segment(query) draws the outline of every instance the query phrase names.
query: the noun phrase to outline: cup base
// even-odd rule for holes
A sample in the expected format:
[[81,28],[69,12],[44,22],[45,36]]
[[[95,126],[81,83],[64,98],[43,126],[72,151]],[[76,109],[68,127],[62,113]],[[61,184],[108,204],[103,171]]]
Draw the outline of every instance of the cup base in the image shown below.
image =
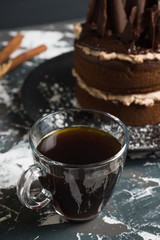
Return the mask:
[[80,218],[75,218],[67,217],[62,214],[59,212],[55,210],[57,214],[64,218],[65,220],[75,223],[81,223],[90,221],[96,218],[99,214],[99,213],[96,214],[86,218],[82,218],[78,217]]

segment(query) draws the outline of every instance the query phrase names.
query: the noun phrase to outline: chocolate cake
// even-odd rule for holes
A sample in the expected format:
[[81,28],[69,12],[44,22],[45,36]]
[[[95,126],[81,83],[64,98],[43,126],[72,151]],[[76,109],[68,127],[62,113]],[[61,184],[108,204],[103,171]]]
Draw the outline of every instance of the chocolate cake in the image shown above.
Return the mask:
[[82,107],[94,108],[108,112],[117,116],[127,125],[137,126],[149,124],[154,124],[160,122],[160,13],[158,0],[90,0],[86,22],[81,24],[76,24],[74,29],[76,37],[75,41],[74,60],[74,64],[73,75],[77,78],[76,91],[77,100]]

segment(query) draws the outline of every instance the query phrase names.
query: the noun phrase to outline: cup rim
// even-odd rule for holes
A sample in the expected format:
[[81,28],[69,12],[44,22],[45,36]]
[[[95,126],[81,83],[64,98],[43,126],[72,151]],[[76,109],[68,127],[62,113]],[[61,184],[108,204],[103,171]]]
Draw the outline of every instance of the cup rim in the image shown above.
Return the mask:
[[[41,158],[43,157],[43,161],[44,161],[51,165],[55,165],[70,168],[84,168],[99,167],[106,164],[106,163],[110,163],[113,162],[123,154],[127,149],[129,144],[130,136],[129,138],[129,133],[126,125],[117,117],[107,112],[102,111],[94,109],[88,108],[70,108],[68,109],[64,109],[56,111],[41,117],[34,123],[29,133],[29,141],[32,151]],[[82,111],[86,112],[97,113],[106,116],[110,118],[119,124],[122,128],[125,134],[125,141],[122,147],[116,154],[111,157],[104,160],[96,163],[84,164],[74,164],[64,163],[54,160],[51,159],[47,157],[38,151],[32,140],[32,134],[34,130],[39,123],[52,115],[59,114],[57,113],[68,112],[66,111],[71,111],[73,112],[78,111]]]

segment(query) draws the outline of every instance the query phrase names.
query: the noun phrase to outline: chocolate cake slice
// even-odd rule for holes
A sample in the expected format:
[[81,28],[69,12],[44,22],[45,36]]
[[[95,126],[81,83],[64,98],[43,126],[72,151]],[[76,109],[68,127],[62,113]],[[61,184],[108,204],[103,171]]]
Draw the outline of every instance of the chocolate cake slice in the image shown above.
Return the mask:
[[160,121],[160,30],[160,11],[158,7],[158,0],[90,0],[86,22],[82,24],[76,24],[74,29],[76,37],[74,45],[75,46],[74,55],[74,65],[73,74],[77,80],[76,96],[79,103],[82,107],[89,107],[99,109],[113,114],[117,116],[127,125],[139,125],[154,124]]

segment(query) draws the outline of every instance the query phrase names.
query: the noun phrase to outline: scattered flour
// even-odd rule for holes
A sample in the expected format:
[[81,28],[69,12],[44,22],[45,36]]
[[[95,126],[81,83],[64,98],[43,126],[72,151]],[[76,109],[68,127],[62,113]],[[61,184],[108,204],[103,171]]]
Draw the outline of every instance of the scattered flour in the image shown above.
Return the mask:
[[[47,46],[47,50],[39,55],[38,54],[37,58],[44,59],[49,59],[53,57],[57,56],[63,53],[73,50],[73,44],[70,44],[62,38],[67,37],[73,39],[74,39],[74,35],[73,34],[64,32],[64,33],[57,31],[53,31],[33,30],[26,30],[24,31],[19,32],[24,35],[24,37],[22,41],[21,47],[17,50],[11,55],[11,58],[15,57],[20,54],[27,50],[25,49],[30,49],[38,46],[42,44],[44,44]],[[14,36],[18,33],[14,31],[10,31],[10,35],[13,36]]]
[[78,240],[81,240],[81,234],[79,233],[76,234]]
[[156,235],[146,232],[143,231],[142,233],[142,231],[138,233],[140,237],[141,236],[144,240],[160,240],[160,234],[158,235]]
[[5,89],[5,88],[1,83],[0,86],[0,103],[5,103],[8,108],[11,104],[10,96],[9,95]]
[[29,148],[29,144],[25,139],[25,135],[24,137],[18,144],[14,145],[13,146],[10,150],[4,153],[0,153],[1,166],[0,171],[0,188],[7,188],[12,186],[16,186],[17,182],[18,179],[23,171],[27,169],[29,165],[33,164],[32,156],[31,155],[31,151]]
[[[40,82],[39,87],[38,85],[39,90],[44,98],[46,99],[49,104],[51,110],[53,111],[62,109],[67,108],[78,107],[78,104],[76,98],[68,86],[64,86],[60,83],[55,83],[49,88],[45,82]],[[43,112],[43,110],[39,108],[39,112]],[[47,110],[46,111],[47,113]]]
[[[10,57],[13,58],[27,50],[28,50],[42,44],[46,44],[47,48],[47,51],[35,57],[43,60],[52,58],[63,53],[73,50],[73,45],[71,41],[67,41],[64,39],[74,39],[74,36],[71,31],[69,33],[67,30],[72,30],[73,28],[72,24],[65,25],[66,31],[62,32],[54,30],[54,31],[35,30],[29,31],[31,30],[26,30],[19,32],[24,35],[20,48],[14,52]],[[29,165],[33,163],[28,141],[27,142],[24,135],[24,138],[18,143],[12,146],[12,147],[9,151],[5,152],[3,146],[1,148],[2,152],[0,154],[1,167],[0,170],[0,187],[4,188],[16,185],[18,177],[23,171],[23,170],[27,169]],[[5,77],[0,83],[0,104],[5,104],[7,107],[12,108],[12,102],[14,94],[18,93],[19,89],[19,85],[12,87],[11,93],[8,87]],[[55,95],[50,99],[51,106],[54,106],[56,102],[60,100],[60,94],[56,96]],[[0,135],[1,140],[6,139],[11,133],[9,130],[8,133],[1,132]],[[12,37],[18,33],[15,31],[10,31],[9,34]],[[27,61],[25,64],[29,67],[33,65],[31,61]],[[5,41],[1,43],[4,46],[8,43]],[[64,89],[59,89],[60,93]],[[24,70],[23,74],[25,74],[25,68]],[[21,72],[17,73],[22,75]]]
[[[143,177],[139,176],[138,178],[145,187],[139,188],[135,188],[129,191],[125,189],[123,190],[129,193],[130,194],[130,198],[129,200],[130,202],[136,200],[137,200],[148,197],[148,196],[152,196],[154,192],[155,189],[160,187],[160,180],[159,178]],[[152,181],[152,185],[146,186],[146,183],[151,183]]]
[[105,216],[104,215],[103,220],[104,222],[110,224],[125,224],[120,221],[112,217],[112,218]]

